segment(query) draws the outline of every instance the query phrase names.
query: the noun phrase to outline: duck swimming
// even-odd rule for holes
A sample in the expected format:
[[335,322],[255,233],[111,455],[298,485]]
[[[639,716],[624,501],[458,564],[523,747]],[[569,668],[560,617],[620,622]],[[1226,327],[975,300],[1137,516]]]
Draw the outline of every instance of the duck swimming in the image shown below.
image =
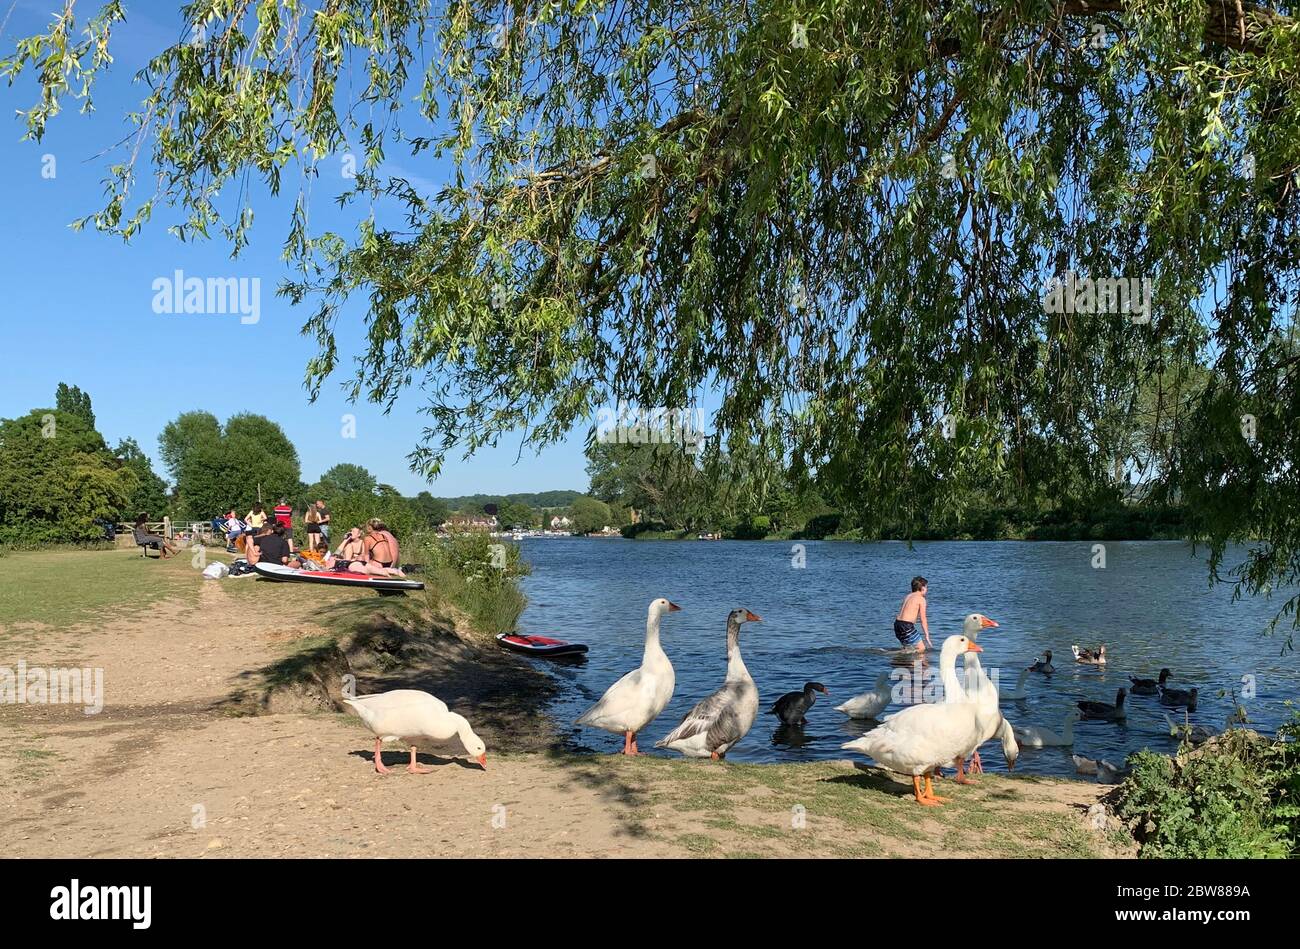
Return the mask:
[[1038,672],[1051,675],[1055,670],[1052,661],[1052,650],[1046,650],[1043,658],[1034,660],[1036,661],[1028,667],[1028,671]]
[[760,617],[742,607],[729,613],[727,624],[727,673],[722,687],[695,705],[676,728],[656,743],[656,747],[676,750],[689,757],[707,757],[717,760],[723,758],[727,751],[746,735],[752,726],[758,710],[758,690],[743,661],[739,647],[740,628],[743,623],[760,621]]
[[783,723],[789,725],[806,724],[805,714],[815,704],[817,692],[829,696],[829,691],[821,682],[805,682],[803,691],[792,691],[781,696],[770,709],[768,713],[778,716]]
[[892,698],[889,672],[884,672],[878,676],[873,690],[854,697],[837,707],[836,710],[844,713],[854,719],[874,719],[890,705]]
[[[1180,737],[1194,746],[1200,745],[1212,738],[1222,734],[1220,730],[1209,726],[1185,723],[1180,725],[1175,723],[1166,712],[1164,716],[1169,728],[1170,737]],[[1223,731],[1230,730],[1240,724],[1249,724],[1244,707],[1238,705],[1226,720]]]
[[1024,669],[1020,673],[1016,683],[1012,690],[999,692],[999,699],[1002,701],[1015,700],[1024,700],[1027,696],[1025,686],[1031,670],[1029,669]]
[[1077,710],[1071,710],[1067,714],[1060,734],[1039,726],[1014,726],[1014,735],[1023,747],[1037,748],[1053,746],[1060,747],[1072,746],[1074,741],[1073,730],[1074,723],[1080,720],[1082,714]]
[[1127,693],[1123,687],[1117,691],[1115,704],[1111,704],[1095,701],[1081,701],[1077,703],[1084,719],[1093,719],[1113,721],[1120,721],[1126,719],[1126,713],[1124,707],[1124,701]]
[[1165,683],[1171,673],[1168,668],[1161,668],[1158,680],[1143,678],[1129,677],[1132,684],[1130,690],[1132,694],[1143,695],[1155,695],[1159,690],[1164,688]]
[[1104,644],[1099,645],[1096,650],[1091,650],[1084,648],[1080,648],[1077,644],[1072,646],[1072,649],[1076,663],[1102,665],[1107,663],[1106,654],[1106,648]]
[[675,671],[660,644],[660,620],[664,614],[682,609],[665,598],[658,598],[651,602],[648,609],[643,657],[641,666],[623,676],[607,690],[599,701],[579,717],[575,723],[623,734],[624,740],[623,755],[638,755],[636,735],[660,714],[672,696],[675,684]]
[[1198,694],[1198,689],[1194,687],[1190,690],[1172,689],[1161,689],[1160,698],[1161,704],[1168,706],[1185,706],[1190,713],[1196,711]]

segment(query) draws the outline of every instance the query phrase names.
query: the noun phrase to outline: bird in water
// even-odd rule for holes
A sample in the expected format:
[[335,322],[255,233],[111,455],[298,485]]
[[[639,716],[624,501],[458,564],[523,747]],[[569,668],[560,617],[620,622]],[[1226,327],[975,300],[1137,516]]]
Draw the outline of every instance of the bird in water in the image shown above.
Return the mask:
[[1158,680],[1146,678],[1129,677],[1132,684],[1130,690],[1133,695],[1155,695],[1160,690],[1164,688],[1165,684],[1172,672],[1167,668],[1161,668]]
[[1165,706],[1185,706],[1189,712],[1196,712],[1199,689],[1186,690],[1165,688],[1161,690],[1160,701]]
[[1103,665],[1107,663],[1106,648],[1104,644],[1099,645],[1095,650],[1079,647],[1077,644],[1072,646],[1074,657],[1076,662],[1084,664]]
[[789,692],[781,696],[767,712],[777,716],[785,725],[799,725],[806,724],[806,713],[815,704],[817,692],[829,696],[829,691],[822,683],[810,681],[805,683],[803,690]]
[[1040,672],[1046,674],[1051,674],[1055,672],[1052,662],[1052,650],[1046,650],[1042,659],[1036,659],[1033,664],[1027,667],[1029,671]]
[[1096,719],[1114,721],[1123,721],[1126,717],[1124,702],[1127,692],[1123,687],[1116,692],[1116,702],[1112,704],[1089,700],[1076,703],[1085,719]]

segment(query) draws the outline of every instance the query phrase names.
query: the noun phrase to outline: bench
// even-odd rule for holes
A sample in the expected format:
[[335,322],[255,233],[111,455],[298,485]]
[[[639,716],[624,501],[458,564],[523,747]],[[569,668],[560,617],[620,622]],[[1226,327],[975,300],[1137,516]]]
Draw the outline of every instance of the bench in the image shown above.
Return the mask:
[[158,550],[158,556],[161,557],[162,552],[158,541],[146,539],[148,533],[139,528],[133,528],[132,532],[135,544],[141,548],[142,552],[141,556],[150,560],[148,550],[153,549]]

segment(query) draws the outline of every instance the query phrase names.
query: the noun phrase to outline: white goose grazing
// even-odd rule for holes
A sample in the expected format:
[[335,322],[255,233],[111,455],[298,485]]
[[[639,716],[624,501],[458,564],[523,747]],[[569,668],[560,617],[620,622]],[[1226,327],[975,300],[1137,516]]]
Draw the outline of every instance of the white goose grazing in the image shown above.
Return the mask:
[[1081,713],[1077,710],[1071,710],[1066,715],[1061,733],[1057,734],[1049,729],[1036,726],[1015,726],[1014,731],[1015,735],[1022,746],[1035,748],[1050,747],[1063,747],[1072,746],[1074,742],[1073,725],[1081,719]]
[[708,757],[716,760],[724,757],[727,751],[742,739],[752,726],[758,711],[758,690],[742,659],[739,644],[740,625],[744,623],[760,621],[760,617],[743,608],[737,608],[727,616],[727,673],[722,687],[694,706],[679,725],[665,737],[656,743],[656,747],[676,750],[689,757]]
[[892,697],[889,672],[884,672],[879,675],[872,691],[861,693],[835,708],[853,719],[874,719],[890,705]]
[[622,754],[637,755],[636,735],[660,714],[672,697],[675,684],[675,671],[660,644],[660,620],[665,613],[679,611],[680,607],[665,598],[658,598],[651,602],[648,609],[642,665],[622,677],[607,690],[599,701],[577,719],[575,723],[623,734],[625,741]]
[[[887,769],[912,776],[915,799],[918,804],[931,806],[943,803],[943,799],[935,797],[929,772],[938,763],[951,761],[958,770],[959,781],[964,776],[962,754],[977,741],[979,733],[976,720],[976,706],[974,702],[951,701],[912,705],[884,720],[881,724],[858,739],[840,747],[865,754]],[[964,636],[951,636],[945,640],[940,653],[940,670],[947,695],[955,696],[962,692],[955,669],[957,654],[982,651],[978,645]],[[923,792],[920,777],[923,773],[926,777]]]
[[[383,742],[424,738],[441,742],[457,736],[471,757],[486,770],[486,749],[484,743],[473,731],[466,719],[448,709],[447,705],[429,693],[417,690],[395,690],[388,692],[346,699],[344,703],[352,707],[376,737],[374,761],[376,773],[387,774],[391,771],[383,765],[381,755]],[[411,773],[427,774],[432,770],[417,764],[416,743],[410,743],[410,763],[406,769]]]

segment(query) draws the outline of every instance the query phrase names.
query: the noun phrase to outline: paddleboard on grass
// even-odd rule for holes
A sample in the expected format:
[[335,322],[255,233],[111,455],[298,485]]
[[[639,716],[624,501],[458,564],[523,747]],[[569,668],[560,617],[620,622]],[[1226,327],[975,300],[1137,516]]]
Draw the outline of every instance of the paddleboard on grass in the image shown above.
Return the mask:
[[425,587],[422,582],[405,579],[376,577],[370,575],[339,571],[311,571],[270,563],[258,563],[253,565],[253,569],[263,578],[276,581],[303,582],[347,586],[383,590],[421,590]]
[[501,633],[495,637],[502,646],[521,653],[542,656],[572,656],[584,654],[588,651],[588,645],[541,636],[536,636],[514,633]]

